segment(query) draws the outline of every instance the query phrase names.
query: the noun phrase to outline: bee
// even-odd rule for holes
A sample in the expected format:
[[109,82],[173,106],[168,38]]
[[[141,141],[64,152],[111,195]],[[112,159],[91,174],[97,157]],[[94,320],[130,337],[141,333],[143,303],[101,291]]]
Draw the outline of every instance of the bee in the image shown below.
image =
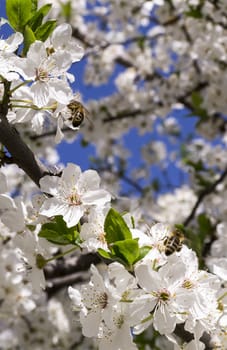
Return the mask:
[[165,248],[164,251],[167,256],[168,256],[174,253],[174,252],[178,252],[181,250],[184,239],[184,237],[183,232],[176,228],[165,238],[163,243]]
[[84,120],[85,117],[87,117],[88,112],[86,108],[84,107],[82,103],[77,100],[72,100],[67,106],[70,116],[68,119],[71,123],[74,128],[76,128],[80,126]]

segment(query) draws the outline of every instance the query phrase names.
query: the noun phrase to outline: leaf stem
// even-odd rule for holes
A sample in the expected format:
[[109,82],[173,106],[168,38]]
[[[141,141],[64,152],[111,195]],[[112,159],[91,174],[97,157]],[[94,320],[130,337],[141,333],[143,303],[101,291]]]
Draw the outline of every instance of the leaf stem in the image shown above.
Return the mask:
[[75,247],[74,247],[62,253],[58,254],[51,258],[45,260],[46,264],[47,263],[51,261],[53,261],[66,255],[76,250],[77,248],[78,250],[78,246],[77,246]]

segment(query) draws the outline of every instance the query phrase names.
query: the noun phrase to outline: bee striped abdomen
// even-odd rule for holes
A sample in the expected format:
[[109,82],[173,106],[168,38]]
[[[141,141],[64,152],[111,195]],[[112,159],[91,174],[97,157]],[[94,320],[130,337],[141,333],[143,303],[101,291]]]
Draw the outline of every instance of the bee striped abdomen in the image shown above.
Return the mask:
[[67,106],[70,111],[70,116],[69,120],[71,120],[73,128],[74,127],[79,127],[83,121],[87,111],[86,110],[84,106],[79,101],[73,100]]
[[164,249],[165,254],[168,256],[174,253],[174,252],[178,252],[181,250],[184,238],[184,237],[181,231],[177,230],[174,230],[170,235],[165,238],[163,243],[165,248]]

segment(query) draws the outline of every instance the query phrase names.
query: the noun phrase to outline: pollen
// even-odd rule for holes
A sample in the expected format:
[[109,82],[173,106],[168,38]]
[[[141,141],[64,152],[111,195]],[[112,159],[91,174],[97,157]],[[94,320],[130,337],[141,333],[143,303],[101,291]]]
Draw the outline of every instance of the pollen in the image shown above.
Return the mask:
[[101,241],[99,242],[105,244],[106,242],[106,238],[105,240],[106,233],[105,232],[101,232],[98,237],[98,241]]
[[70,194],[67,198],[68,203],[70,206],[81,205],[82,203],[80,197],[77,193],[74,192]]
[[127,289],[122,295],[121,298],[121,300],[125,302],[129,301],[129,297],[130,293]]
[[99,305],[101,309],[105,309],[108,303],[108,295],[104,292],[105,293],[100,293],[97,297],[95,301],[96,302],[94,303]]
[[192,289],[193,287],[193,283],[189,280],[184,280],[183,284],[182,285],[183,288],[188,289]]
[[160,300],[166,302],[164,301],[168,301],[170,297],[170,293],[166,290],[165,290],[161,292],[160,291],[159,298]]
[[40,67],[41,68],[37,68],[36,71],[36,80],[43,82],[46,82],[48,79],[48,72],[42,68]]
[[153,292],[152,294],[156,297],[158,298],[159,302],[164,302],[164,303],[168,301],[170,298],[170,293],[167,289],[163,289],[157,292]]

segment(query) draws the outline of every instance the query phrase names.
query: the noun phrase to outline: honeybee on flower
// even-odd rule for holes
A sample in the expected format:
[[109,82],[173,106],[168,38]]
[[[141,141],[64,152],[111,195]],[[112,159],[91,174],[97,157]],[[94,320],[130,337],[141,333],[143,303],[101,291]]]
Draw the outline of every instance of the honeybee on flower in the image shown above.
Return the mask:
[[89,112],[88,111],[80,100],[80,95],[76,94],[73,98],[66,106],[61,112],[61,116],[63,117],[64,121],[65,124],[70,128],[75,130],[78,129],[83,122],[86,117],[90,122],[91,122],[89,118],[88,117]]
[[70,117],[69,115],[68,121],[70,121],[73,128],[77,128],[81,125],[84,120],[85,117],[87,117],[88,111],[79,100],[73,100],[67,105],[67,109],[69,110]]
[[168,256],[174,253],[174,252],[178,252],[181,250],[183,242],[185,239],[183,234],[182,231],[176,228],[175,229],[171,231],[171,233],[167,236],[165,238],[163,243],[164,243],[165,250],[164,250],[166,255]]

